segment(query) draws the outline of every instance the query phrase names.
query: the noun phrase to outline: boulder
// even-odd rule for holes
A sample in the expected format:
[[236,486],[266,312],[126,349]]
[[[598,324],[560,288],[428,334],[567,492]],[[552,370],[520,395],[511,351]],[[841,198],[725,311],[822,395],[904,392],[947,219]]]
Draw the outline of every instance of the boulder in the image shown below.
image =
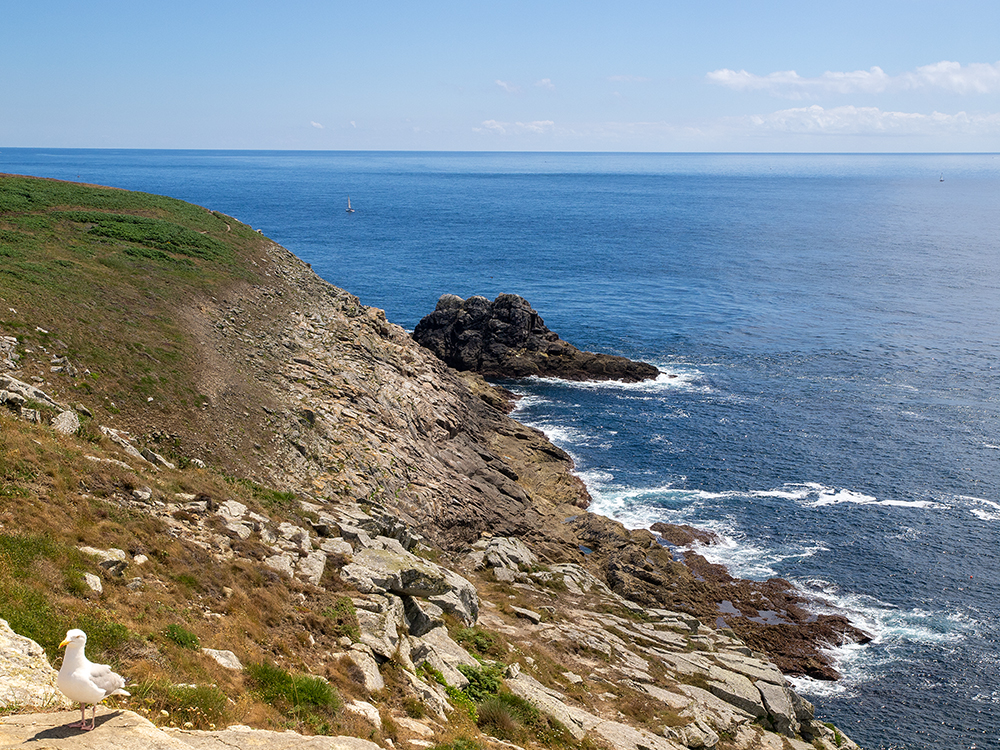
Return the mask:
[[533,678],[522,673],[517,673],[506,680],[507,686],[513,693],[530,702],[542,711],[563,723],[572,736],[579,740],[590,734],[599,736],[613,747],[623,750],[683,750],[682,746],[667,738],[653,734],[647,730],[634,728],[618,722],[605,720],[581,709],[568,705],[558,691],[547,688]]
[[86,571],[83,575],[85,582],[90,590],[99,595],[103,593],[103,586],[100,577]]
[[442,617],[444,613],[442,609],[433,603],[416,599],[405,595],[403,601],[408,632],[413,637],[420,637],[432,630],[443,625]]
[[294,575],[294,571],[292,557],[286,553],[279,553],[264,559],[263,563],[270,568],[290,578]]
[[381,750],[380,746],[373,742],[355,737],[341,736],[305,736],[290,730],[278,731],[255,729],[240,725],[235,725],[222,730],[205,731],[193,730],[177,730],[169,732],[168,737],[180,740],[182,748],[201,750]]
[[791,695],[791,691],[784,687],[761,680],[758,680],[755,684],[760,693],[766,711],[776,732],[792,737],[796,736],[800,730],[800,724],[797,718]]
[[632,382],[656,378],[660,372],[655,366],[618,356],[585,352],[562,340],[545,326],[544,321],[525,299],[517,295],[501,294],[492,302],[481,296],[473,296],[466,300],[450,293],[439,298],[435,311],[423,318],[414,329],[413,338],[455,369],[477,372],[487,377],[555,377],[573,380],[617,380]]
[[453,613],[469,625],[474,624],[478,616],[478,596],[473,585],[461,576],[403,550],[378,549],[373,547],[355,553],[351,562],[342,569],[341,576],[364,593],[376,593],[389,592],[398,596],[418,597],[427,599],[445,611]]
[[148,461],[143,455],[132,443],[125,432],[111,428],[102,425],[100,429],[103,433],[130,456],[143,461]]
[[321,550],[316,550],[306,555],[299,560],[297,568],[300,577],[317,586],[320,584],[324,572],[327,559],[327,553]]
[[140,454],[145,460],[154,465],[159,467],[173,470],[176,469],[176,465],[161,455],[147,448],[141,451]]
[[515,571],[529,568],[537,563],[538,559],[520,539],[505,537],[493,537],[488,539],[480,540],[473,545],[473,551],[466,557],[473,569],[488,568],[500,568]]
[[767,715],[760,692],[748,678],[741,674],[724,670],[714,666],[709,670],[708,681],[710,692],[730,704],[752,715],[757,718],[761,718]]
[[[168,733],[156,727],[147,719],[132,711],[108,708],[100,704],[96,710],[96,729],[89,733],[66,725],[81,718],[79,709],[47,713],[21,714],[0,718],[0,748],[24,747],[36,747],[48,750],[190,750],[190,746],[174,733]],[[244,747],[248,750],[251,746],[228,745],[229,749]]]
[[375,727],[380,728],[382,723],[380,714],[377,708],[370,703],[358,700],[354,700],[349,703],[344,703],[344,710],[350,713],[360,716]]
[[214,659],[217,663],[227,669],[235,671],[241,671],[243,666],[239,659],[232,651],[226,650],[218,650],[206,648],[201,648],[202,652]]
[[447,629],[442,626],[432,630],[420,638],[411,638],[411,657],[415,668],[425,663],[440,671],[450,685],[461,688],[469,684],[468,680],[458,669],[459,665],[479,667],[478,661],[448,635]]
[[401,600],[394,596],[373,596],[367,599],[354,599],[355,609],[361,633],[361,642],[370,648],[372,652],[385,660],[392,659],[400,643],[399,627],[404,624],[404,608]]
[[[72,705],[56,687],[56,672],[50,665],[42,648],[32,640],[17,634],[9,626],[7,621],[0,619],[0,709],[9,707],[38,706],[48,707]],[[4,746],[2,733],[0,735],[0,746]]]
[[51,425],[54,430],[62,434],[71,435],[77,432],[80,428],[81,424],[78,415],[72,410],[65,410],[56,416],[52,421]]
[[385,689],[385,684],[378,667],[378,664],[372,654],[370,647],[363,644],[355,644],[347,654],[348,658],[357,666],[361,673],[365,690],[370,693]]
[[674,736],[685,746],[694,750],[698,750],[702,748],[715,748],[720,741],[720,737],[704,718],[696,718],[693,722],[685,726],[672,728],[664,727],[664,736]]

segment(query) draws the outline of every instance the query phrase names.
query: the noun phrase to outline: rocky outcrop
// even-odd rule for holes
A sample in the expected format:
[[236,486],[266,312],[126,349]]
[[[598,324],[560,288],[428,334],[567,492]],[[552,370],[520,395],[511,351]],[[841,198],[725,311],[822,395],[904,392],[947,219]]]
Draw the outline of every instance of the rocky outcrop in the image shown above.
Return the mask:
[[56,672],[49,664],[41,647],[33,641],[17,634],[10,628],[7,621],[0,619],[0,710],[25,706],[48,706],[57,707],[72,705],[56,687]]
[[656,378],[660,372],[656,367],[622,357],[581,351],[547,328],[542,319],[526,300],[517,295],[501,294],[492,302],[479,295],[465,300],[455,295],[446,294],[439,299],[435,311],[422,319],[413,330],[414,340],[432,351],[455,370],[476,372],[491,378],[540,376],[576,380],[614,380],[633,382]]

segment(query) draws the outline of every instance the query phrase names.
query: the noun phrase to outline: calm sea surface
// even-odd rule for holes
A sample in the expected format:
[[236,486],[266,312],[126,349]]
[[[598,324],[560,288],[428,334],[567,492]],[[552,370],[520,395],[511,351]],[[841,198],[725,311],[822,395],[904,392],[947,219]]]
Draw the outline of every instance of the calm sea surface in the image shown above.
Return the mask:
[[594,509],[638,528],[660,520],[698,525],[718,532],[724,542],[700,551],[742,577],[786,577],[814,598],[816,608],[842,612],[875,637],[868,646],[834,649],[845,677],[835,684],[795,681],[822,714],[867,748],[1000,748],[1000,155],[706,155],[331,153],[0,149],[0,171],[83,181],[175,196],[233,215],[294,251],[324,277],[410,329],[443,294],[522,294],[560,335],[578,346],[648,360],[677,377],[631,386],[538,381],[516,386],[525,396],[516,417],[541,428],[572,454],[595,499]]

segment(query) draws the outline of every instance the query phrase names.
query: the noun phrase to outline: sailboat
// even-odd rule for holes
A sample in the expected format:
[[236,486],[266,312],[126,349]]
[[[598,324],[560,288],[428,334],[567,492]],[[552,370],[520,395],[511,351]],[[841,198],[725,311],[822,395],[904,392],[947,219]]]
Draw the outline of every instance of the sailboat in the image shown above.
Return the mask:
[[351,203],[348,195],[348,200],[347,205],[346,212],[351,213],[355,212],[355,210],[351,207]]

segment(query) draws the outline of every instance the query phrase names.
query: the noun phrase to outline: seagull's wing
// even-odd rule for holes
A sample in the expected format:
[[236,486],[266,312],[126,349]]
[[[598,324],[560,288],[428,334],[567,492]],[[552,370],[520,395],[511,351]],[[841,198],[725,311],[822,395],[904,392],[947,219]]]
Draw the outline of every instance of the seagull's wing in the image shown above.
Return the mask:
[[94,685],[103,691],[105,696],[113,694],[119,694],[128,695],[130,694],[123,690],[126,681],[123,677],[112,671],[108,665],[94,664],[90,664],[90,678]]

